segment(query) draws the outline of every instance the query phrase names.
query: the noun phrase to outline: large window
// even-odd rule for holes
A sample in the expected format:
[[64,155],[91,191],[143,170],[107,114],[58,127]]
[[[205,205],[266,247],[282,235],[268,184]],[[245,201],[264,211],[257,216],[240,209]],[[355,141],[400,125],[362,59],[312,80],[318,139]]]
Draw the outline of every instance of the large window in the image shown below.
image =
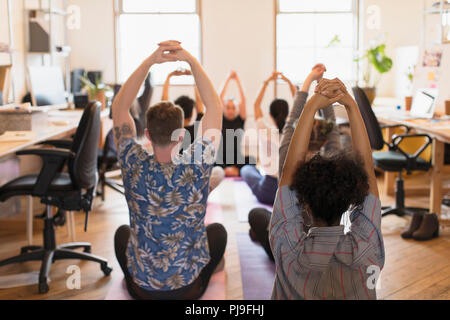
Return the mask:
[[338,77],[346,81],[355,80],[356,75],[355,54],[357,47],[357,27],[356,0],[278,0],[276,29],[277,45],[277,70],[284,73],[291,79],[298,83],[303,81],[316,63],[324,63],[328,70],[326,77],[331,78]]
[[[124,82],[146,57],[150,55],[157,47],[157,43],[167,40],[177,40],[182,42],[183,47],[200,60],[201,56],[201,32],[199,15],[198,0],[119,0],[118,35],[118,61],[119,81]],[[178,68],[188,68],[187,62],[173,62],[152,67],[152,77],[154,84],[159,85],[163,84],[168,74]],[[192,77],[173,77],[172,84],[193,84]]]

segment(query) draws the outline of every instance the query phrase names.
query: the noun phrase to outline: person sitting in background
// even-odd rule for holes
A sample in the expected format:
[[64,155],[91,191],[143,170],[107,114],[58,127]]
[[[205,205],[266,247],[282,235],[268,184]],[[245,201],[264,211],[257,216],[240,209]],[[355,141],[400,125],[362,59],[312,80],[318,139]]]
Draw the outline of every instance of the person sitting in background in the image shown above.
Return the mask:
[[[181,47],[181,43],[174,41],[168,41],[160,44],[158,49],[142,63],[122,87],[113,104],[113,116],[115,139],[118,149],[126,197],[130,215],[130,225],[121,226],[116,232],[114,241],[116,257],[124,274],[129,294],[136,299],[198,299],[203,295],[211,277],[224,255],[227,239],[227,232],[221,224],[213,224],[206,227],[204,222],[209,188],[209,180],[215,157],[215,151],[220,141],[212,141],[204,135],[210,130],[220,132],[222,124],[222,107],[221,102],[209,78],[197,60]],[[200,136],[181,156],[178,151],[182,137],[184,117],[182,109],[170,102],[161,102],[151,107],[146,114],[147,124],[146,136],[151,143],[155,153],[151,154],[136,142],[136,133],[134,123],[130,115],[130,107],[137,94],[142,83],[153,65],[172,61],[185,61],[190,65],[203,102],[207,108],[201,124]]]
[[[378,269],[378,275],[384,265],[385,256],[381,226],[381,206],[373,164],[370,142],[358,106],[340,80],[321,80],[315,94],[306,104],[296,127],[286,155],[283,148],[280,153],[280,161],[286,160],[280,176],[280,182],[271,220],[269,226],[270,242],[276,265],[276,273],[272,299],[376,299],[376,275],[372,286],[368,286],[370,276]],[[349,118],[353,147],[353,153],[341,152],[324,156],[318,154],[308,160],[307,155],[316,112],[337,102],[345,106]],[[344,226],[340,224],[343,213],[350,211],[350,231],[344,234]],[[308,232],[304,231],[304,215],[310,215],[311,225]]]
[[261,104],[268,86],[271,81],[276,81],[280,78],[288,83],[292,91],[293,97],[298,89],[281,73],[273,72],[271,76],[264,82],[262,87],[254,104],[255,116],[258,131],[259,153],[259,159],[264,172],[262,174],[255,166],[249,165],[244,166],[241,170],[241,175],[243,179],[249,186],[259,202],[264,204],[273,205],[276,192],[278,188],[278,173],[279,135],[283,130],[289,111],[289,106],[286,100],[280,99],[273,100],[270,106],[270,116],[266,118],[263,115]]
[[[225,83],[221,93],[220,98],[224,105],[223,114],[222,141],[218,153],[216,164],[225,169],[226,176],[231,177],[236,177],[240,176],[240,170],[246,163],[250,163],[250,159],[242,154],[241,148],[246,118],[246,98],[241,81],[236,71],[231,71]],[[236,82],[240,96],[240,101],[238,102],[233,98],[225,98],[229,85],[232,80]],[[227,138],[227,130],[232,134],[232,139]],[[238,134],[240,130],[242,134]]]
[[[294,129],[306,103],[311,86],[314,82],[318,82],[322,79],[326,69],[323,64],[317,64],[305,80],[300,91],[296,92],[294,104],[283,130],[283,134],[281,140],[281,146],[278,154],[285,153],[289,146]],[[274,260],[270,246],[268,235],[268,228],[272,213],[268,210],[264,208],[255,208],[249,213],[250,235],[251,239],[260,243],[268,255],[271,260]],[[310,140],[309,153],[310,156],[319,151],[325,142],[325,153],[331,153],[341,148],[339,132],[336,125],[326,131],[322,137],[318,135]],[[329,106],[322,111],[323,116],[327,123],[335,124],[335,115],[333,107]],[[315,121],[313,132],[324,126],[322,121]],[[281,172],[281,169],[284,163],[277,157],[277,172]]]
[[[195,101],[189,97],[185,95],[180,96],[174,103],[183,109],[184,113],[184,128],[186,132],[180,149],[180,153],[188,149],[190,145],[194,142],[197,137],[198,132],[198,128],[205,112],[205,109],[197,88],[194,84]],[[192,76],[192,72],[189,70],[176,70],[169,74],[165,82],[163,89],[162,101],[169,101],[169,91],[171,78],[175,76]],[[225,173],[222,167],[215,166],[212,171],[210,181],[210,192],[216,188],[221,183],[225,177]],[[195,105],[196,115],[195,121],[193,121],[194,109]]]
[[[186,134],[182,144],[182,150],[186,150],[193,142],[197,135],[196,128],[195,124],[201,121],[204,115],[205,110],[203,104],[199,95],[197,87],[194,86],[195,97],[195,101],[188,96],[183,95],[176,99],[174,103],[182,108],[184,112],[184,127],[190,135]],[[189,70],[177,70],[172,72],[168,75],[163,88],[163,93],[161,101],[169,101],[169,95],[170,81],[172,77],[177,76],[192,76],[192,72]],[[196,115],[195,122],[193,122],[194,107],[195,105]]]

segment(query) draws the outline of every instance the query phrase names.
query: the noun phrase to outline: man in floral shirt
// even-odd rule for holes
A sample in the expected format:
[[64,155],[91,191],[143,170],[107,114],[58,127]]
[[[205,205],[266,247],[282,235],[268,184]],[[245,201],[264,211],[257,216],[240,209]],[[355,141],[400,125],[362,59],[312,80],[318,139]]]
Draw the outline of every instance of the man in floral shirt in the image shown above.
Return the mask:
[[[112,112],[114,121],[115,141],[118,148],[126,197],[130,213],[130,226],[122,226],[116,231],[115,242],[116,256],[125,275],[128,290],[135,299],[197,299],[203,294],[214,271],[223,257],[228,236],[222,225],[214,224],[206,227],[204,222],[209,186],[209,181],[215,158],[215,151],[220,138],[212,142],[207,136],[207,130],[220,132],[222,124],[222,109],[220,101],[210,80],[197,60],[181,47],[180,42],[168,41],[160,44],[158,49],[149,57],[142,64],[128,80],[115,99]],[[150,154],[144,147],[135,141],[136,133],[129,109],[152,65],[169,61],[185,61],[190,64],[202,99],[207,107],[200,129],[201,135],[182,155],[178,154],[179,146],[183,139],[182,131],[184,115],[182,109],[169,102],[162,102],[150,108],[146,115],[147,125],[146,134],[152,145],[155,154]]]

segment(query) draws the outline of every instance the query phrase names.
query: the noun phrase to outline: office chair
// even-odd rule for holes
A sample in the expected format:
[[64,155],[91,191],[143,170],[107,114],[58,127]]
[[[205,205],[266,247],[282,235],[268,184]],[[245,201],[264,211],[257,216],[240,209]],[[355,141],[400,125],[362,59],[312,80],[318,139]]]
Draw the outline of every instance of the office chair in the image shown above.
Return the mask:
[[115,179],[109,178],[106,177],[107,172],[116,171],[121,169],[120,165],[119,165],[117,152],[114,141],[113,129],[108,134],[106,138],[103,150],[99,150],[98,161],[99,183],[100,187],[96,194],[101,196],[103,202],[105,199],[105,187],[107,186],[111,188],[117,192],[124,194],[124,188],[122,183]]
[[[86,231],[88,220],[88,214],[91,209],[98,178],[97,173],[97,149],[100,131],[100,103],[96,102],[90,104],[85,110],[81,119],[70,149],[50,148],[41,148],[19,151],[16,155],[34,155],[42,157],[43,166],[39,174],[20,177],[0,188],[0,201],[5,201],[11,197],[26,195],[40,198],[42,203],[47,206],[46,215],[44,219],[43,246],[39,247],[35,246],[23,247],[20,255],[0,262],[0,267],[6,265],[28,261],[42,261],[39,278],[39,293],[45,293],[49,292],[48,277],[51,265],[55,260],[72,259],[88,260],[99,263],[102,270],[106,277],[113,271],[108,265],[107,259],[91,254],[91,243],[71,243],[57,246],[55,241],[54,218],[52,214],[52,206],[64,211],[82,211],[86,212],[85,231]],[[68,173],[61,173],[61,166],[68,161]],[[85,252],[78,252],[73,249],[83,248]]]
[[[393,214],[398,216],[411,215],[415,212],[423,212],[428,210],[424,208],[405,207],[404,201],[405,195],[404,188],[403,171],[409,174],[413,171],[427,171],[432,167],[431,163],[419,157],[432,142],[432,138],[425,134],[409,134],[410,128],[404,125],[380,126],[367,97],[363,90],[358,87],[354,87],[353,92],[367,130],[372,149],[378,151],[382,150],[385,146],[389,147],[387,152],[377,152],[373,153],[373,158],[375,167],[388,172],[398,172],[398,176],[396,183],[395,197],[396,201],[394,207],[383,207],[382,216]],[[403,140],[416,137],[422,137],[427,139],[426,143],[414,154],[409,154],[403,151],[399,145]],[[384,142],[382,131],[385,128],[404,128],[406,132],[402,135],[393,135],[391,143]]]
[[[99,180],[100,190],[96,193],[100,195],[103,201],[105,200],[105,187],[107,186],[124,195],[124,188],[122,183],[115,179],[105,177],[107,172],[116,171],[120,169],[116,147],[114,143],[113,129],[107,135],[103,149],[99,151],[98,158]],[[144,135],[146,127],[146,113],[150,106],[151,100],[153,93],[153,86],[151,82],[151,76],[150,72],[144,83],[144,89],[142,95],[137,98],[135,102],[135,108],[132,108],[132,117],[135,123],[136,131],[138,137],[142,137]],[[117,85],[115,88],[116,95],[120,90],[121,86]]]

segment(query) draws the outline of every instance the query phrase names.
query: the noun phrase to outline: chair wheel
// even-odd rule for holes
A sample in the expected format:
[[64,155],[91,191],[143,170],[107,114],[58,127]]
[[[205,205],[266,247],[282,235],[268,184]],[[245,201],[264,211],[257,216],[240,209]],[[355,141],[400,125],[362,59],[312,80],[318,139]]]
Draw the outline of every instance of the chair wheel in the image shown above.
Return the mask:
[[48,284],[44,282],[45,283],[39,283],[39,292],[40,294],[44,294],[48,293],[49,289],[49,285]]
[[102,265],[101,268],[101,269],[105,275],[105,276],[109,276],[113,269],[109,267],[105,264],[106,265]]
[[83,251],[86,253],[91,253],[91,248],[89,247],[85,247]]

